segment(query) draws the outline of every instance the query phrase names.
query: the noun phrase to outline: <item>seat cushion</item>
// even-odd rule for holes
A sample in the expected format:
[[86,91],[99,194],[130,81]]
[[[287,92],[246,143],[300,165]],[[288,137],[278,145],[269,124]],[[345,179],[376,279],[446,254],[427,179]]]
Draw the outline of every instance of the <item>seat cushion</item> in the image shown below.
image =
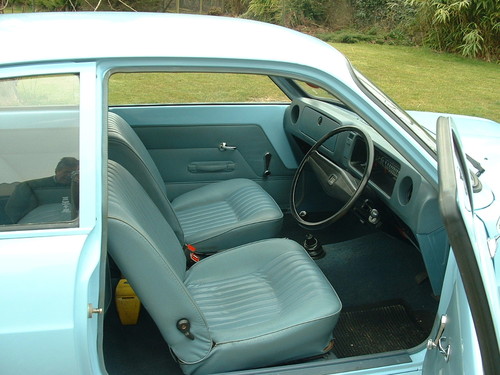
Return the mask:
[[207,185],[179,196],[171,202],[184,233],[185,242],[194,245],[199,252],[209,252],[218,249],[224,249],[266,238],[275,237],[281,229],[283,215],[281,210],[272,198],[256,182],[246,179],[235,179]]
[[35,208],[19,220],[17,224],[40,223],[52,223],[68,221],[72,220],[71,207],[68,200],[68,204],[65,206],[61,203],[46,204],[39,206]]
[[215,346],[207,360],[197,364],[183,364],[187,373],[209,373],[270,365],[321,354],[332,338],[332,333],[341,309],[341,303],[336,293],[323,274],[299,244],[283,239],[270,239],[234,248],[205,259],[192,267],[186,275],[185,284],[206,319]]

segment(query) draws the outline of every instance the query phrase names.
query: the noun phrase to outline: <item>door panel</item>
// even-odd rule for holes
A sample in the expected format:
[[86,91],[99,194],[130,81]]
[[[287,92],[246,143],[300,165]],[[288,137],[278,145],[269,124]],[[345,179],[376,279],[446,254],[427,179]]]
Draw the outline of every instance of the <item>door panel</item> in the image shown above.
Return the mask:
[[[256,181],[268,191],[282,207],[287,205],[290,184],[297,164],[287,141],[283,128],[283,117],[286,105],[201,105],[199,106],[141,107],[113,108],[112,110],[127,120],[133,127],[147,148],[158,167],[167,186],[169,198],[173,199],[179,195],[208,183],[235,178],[247,178]],[[220,149],[224,142],[228,149]]]
[[[484,225],[475,215],[473,194],[470,182],[469,172],[459,137],[450,118],[440,117],[437,124],[439,189],[439,202],[440,208],[453,252],[447,271],[446,280],[444,285],[440,311],[448,319],[443,332],[437,330],[434,344],[428,345],[429,351],[424,362],[423,375],[438,373],[443,374],[470,374],[482,373],[491,375],[500,373],[500,355],[499,344],[500,332],[497,319],[500,313],[500,305],[493,264],[487,245],[487,237]],[[447,360],[443,354],[448,348],[450,344],[450,354]],[[449,301],[445,298],[446,294],[451,294]]]
[[[13,104],[0,101],[1,114],[0,119],[0,164],[7,166],[0,175],[0,185],[11,187],[6,205],[12,204],[1,216],[10,218],[0,222],[0,281],[3,307],[0,311],[0,374],[56,373],[77,374],[100,373],[98,338],[98,318],[88,319],[88,304],[100,307],[102,223],[101,217],[102,197],[101,167],[102,123],[96,120],[96,69],[93,63],[28,66],[18,69],[0,71],[0,85],[11,85]],[[32,212],[44,212],[41,216],[33,217]],[[62,194],[46,194],[56,190]]]
[[424,363],[423,374],[434,374],[438,373],[447,374],[481,374],[481,358],[475,334],[474,326],[466,295],[459,273],[454,255],[450,253],[447,269],[447,274],[444,284],[436,326],[431,335],[431,340],[436,340],[439,328],[439,317],[446,316],[447,322],[441,337],[441,342],[435,341],[440,344],[442,349],[449,350],[449,355],[447,359],[445,353],[439,350],[439,346],[435,347],[427,352]]

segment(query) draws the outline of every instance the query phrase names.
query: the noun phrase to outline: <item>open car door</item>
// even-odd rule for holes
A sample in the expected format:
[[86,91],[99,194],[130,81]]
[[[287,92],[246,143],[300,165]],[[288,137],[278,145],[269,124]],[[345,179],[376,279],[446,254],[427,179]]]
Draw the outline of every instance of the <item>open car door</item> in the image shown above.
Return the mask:
[[460,140],[450,118],[440,117],[437,123],[437,133],[440,212],[443,218],[452,251],[448,264],[447,273],[439,311],[441,317],[428,344],[428,351],[424,361],[423,374],[500,374],[499,328],[500,308],[497,283],[495,276],[494,262],[487,246],[487,236],[482,222],[474,213],[473,197],[469,172]]

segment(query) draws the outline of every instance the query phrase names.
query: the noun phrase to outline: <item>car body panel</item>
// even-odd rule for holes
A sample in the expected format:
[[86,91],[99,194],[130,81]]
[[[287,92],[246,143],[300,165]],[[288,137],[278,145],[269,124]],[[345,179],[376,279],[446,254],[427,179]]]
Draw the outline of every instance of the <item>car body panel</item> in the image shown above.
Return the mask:
[[498,225],[500,218],[500,211],[499,202],[494,198],[500,195],[500,181],[497,174],[497,167],[500,163],[500,155],[498,151],[498,145],[500,141],[500,128],[497,122],[487,119],[469,116],[431,112],[411,111],[407,111],[411,116],[432,133],[435,134],[437,119],[442,116],[451,118],[454,123],[463,145],[465,152],[479,162],[484,169],[484,171],[479,178],[483,185],[483,191],[474,195],[474,205],[476,210],[476,214],[482,219],[487,228],[488,237],[493,238],[497,237],[500,233],[500,229]]
[[[70,373],[93,374],[106,373],[102,352],[103,317],[97,309],[105,309],[106,235],[106,124],[108,79],[115,72],[155,71],[240,72],[296,78],[319,85],[332,92],[358,115],[341,117],[343,123],[354,122],[370,128],[379,144],[405,161],[406,171],[423,181],[418,196],[427,202],[419,209],[400,205],[394,210],[415,228],[430,272],[437,290],[444,284],[437,316],[447,314],[452,321],[445,332],[454,348],[448,364],[437,350],[428,351],[423,343],[414,349],[327,362],[314,361],[281,367],[280,373],[301,374],[336,373],[363,374],[386,374],[477,373],[481,371],[479,349],[466,295],[454,256],[447,257],[448,248],[438,252],[433,250],[447,241],[436,209],[434,193],[438,186],[436,158],[400,120],[377,102],[357,80],[348,61],[329,45],[309,36],[283,28],[246,20],[182,15],[88,13],[0,16],[0,33],[6,54],[0,54],[0,78],[69,72],[78,72],[81,78],[80,137],[81,209],[78,223],[74,227],[36,229],[21,227],[0,233],[0,281],[6,307],[0,313],[0,350],[2,358],[0,373]],[[185,171],[193,161],[207,162],[203,149],[210,148],[209,157],[219,157],[218,142],[232,143],[226,136],[235,134],[238,126],[249,127],[260,146],[238,154],[247,166],[240,173],[257,181],[285,205],[288,195],[285,188],[298,162],[283,125],[288,105],[279,104],[227,104],[207,105],[115,107],[110,109],[125,117],[149,145],[156,162],[166,170],[173,168],[165,153],[175,142],[171,134],[186,139],[197,129],[216,138],[215,144],[196,139],[185,156],[178,153],[173,157],[183,163],[170,181],[166,178],[169,189],[177,195],[196,186],[225,178],[219,174],[193,179]],[[499,234],[498,221],[499,203],[495,200],[498,184],[493,174],[500,156],[494,145],[499,134],[497,123],[459,116],[454,119],[463,130],[465,148],[485,166],[486,172],[480,177],[485,186],[476,206],[480,220],[474,220],[477,247],[485,284],[499,288],[487,254],[492,255]],[[279,158],[278,172],[267,180],[259,172],[264,170],[263,153],[270,148]],[[438,114],[411,112],[412,116],[430,129]],[[164,136],[165,144],[155,144],[155,132],[149,135],[144,131],[153,126]],[[245,371],[239,373],[274,373],[276,368]],[[498,305],[498,288],[490,292],[494,307]],[[321,115],[328,115],[324,104],[315,106]],[[397,203],[395,198],[385,197],[386,204]],[[2,127],[17,115],[14,110]],[[479,131],[469,131],[472,120]],[[437,318],[431,337],[437,332]]]
[[[450,305],[446,307],[446,315],[449,319],[444,330],[451,328],[451,335],[447,338],[448,332],[438,341],[438,351],[444,356],[445,362],[427,358],[427,368],[444,374],[463,373],[471,370],[475,373],[497,373],[499,369],[498,357],[500,345],[499,335],[500,329],[496,316],[500,313],[500,304],[492,258],[486,246],[487,242],[486,231],[481,221],[475,216],[474,199],[463,147],[457,130],[452,119],[448,117],[439,117],[437,123],[437,136],[439,167],[440,190],[439,197],[440,209],[449,237],[460,275],[455,282],[458,287],[448,288],[454,290]],[[439,349],[445,347],[444,352],[455,352],[454,346],[458,346],[458,355],[464,357],[454,361]],[[471,334],[470,319],[466,319],[470,312],[474,312],[473,317],[477,340]],[[466,280],[465,295],[471,307],[470,311],[464,304],[464,295],[460,284],[460,280]],[[460,344],[464,337],[468,337],[469,352],[462,351]],[[482,354],[480,363],[478,355],[480,347]],[[492,331],[496,334],[489,335]]]
[[441,113],[413,111],[407,111],[411,116],[432,133],[435,134],[436,124],[438,118],[442,116],[452,118],[463,144],[465,152],[479,162],[485,170],[484,175],[482,175],[481,180],[485,179],[489,188],[500,193],[500,182],[495,176],[494,169],[500,162],[500,158],[497,145],[500,141],[500,129],[497,122],[487,119],[469,116]]
[[[450,350],[450,354],[447,361],[445,357],[438,349],[427,351],[423,367],[422,374],[434,374],[439,371],[443,374],[482,374],[481,357],[472,319],[465,291],[462,284],[454,255],[450,253],[447,269],[446,277],[444,281],[443,291],[445,291],[441,296],[441,301],[438,313],[438,317],[446,315],[448,321],[443,336],[442,347]],[[435,340],[437,333],[437,328],[431,333],[430,340]]]
[[[55,371],[59,369],[69,372],[76,372],[77,350],[74,339],[74,285],[76,266],[86,236],[77,236],[70,238],[66,236],[53,236],[19,239],[5,239],[1,241],[2,267],[1,271],[2,285],[18,285],[18,288],[6,288],[3,293],[5,306],[12,306],[7,309],[2,309],[2,320],[10,322],[8,326],[2,326],[2,337],[1,344],[2,355],[8,357],[11,365],[7,367],[2,366],[2,373],[32,372],[39,366],[48,367]],[[56,351],[61,353],[61,361],[53,361],[51,353]],[[55,263],[53,259],[58,259],[60,263]],[[38,306],[35,312],[33,306]],[[31,361],[26,361],[27,356]]]

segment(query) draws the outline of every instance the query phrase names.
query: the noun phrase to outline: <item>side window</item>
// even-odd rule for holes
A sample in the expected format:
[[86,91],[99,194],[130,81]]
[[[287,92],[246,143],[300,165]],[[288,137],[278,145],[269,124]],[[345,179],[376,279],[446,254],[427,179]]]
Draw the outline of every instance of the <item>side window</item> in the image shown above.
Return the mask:
[[64,223],[69,226],[76,225],[79,202],[79,118],[80,84],[78,74],[65,74],[9,78],[0,80],[0,230],[12,229],[19,225]]
[[268,76],[249,74],[211,73],[183,73],[161,72],[153,73],[145,72],[141,73],[117,73],[111,76],[109,88],[109,105],[178,104],[242,103],[253,103],[290,102],[290,100]]

